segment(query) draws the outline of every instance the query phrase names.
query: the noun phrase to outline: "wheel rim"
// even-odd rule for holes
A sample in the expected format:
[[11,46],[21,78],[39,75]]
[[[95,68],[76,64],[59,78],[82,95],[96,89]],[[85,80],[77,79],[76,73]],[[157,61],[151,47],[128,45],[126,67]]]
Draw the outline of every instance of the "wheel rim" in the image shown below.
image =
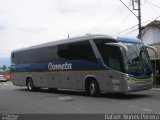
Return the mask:
[[92,82],[90,85],[90,94],[93,95],[95,94],[95,86]]
[[30,80],[28,84],[28,89],[31,90],[32,90],[32,82]]

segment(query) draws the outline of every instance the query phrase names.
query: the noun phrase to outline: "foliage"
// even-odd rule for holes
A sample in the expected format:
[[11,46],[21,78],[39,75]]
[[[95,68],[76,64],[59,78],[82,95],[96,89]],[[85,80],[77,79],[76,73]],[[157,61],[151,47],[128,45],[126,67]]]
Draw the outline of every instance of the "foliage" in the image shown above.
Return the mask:
[[4,66],[0,66],[0,69],[1,71],[10,70],[11,67],[10,66],[2,65]]

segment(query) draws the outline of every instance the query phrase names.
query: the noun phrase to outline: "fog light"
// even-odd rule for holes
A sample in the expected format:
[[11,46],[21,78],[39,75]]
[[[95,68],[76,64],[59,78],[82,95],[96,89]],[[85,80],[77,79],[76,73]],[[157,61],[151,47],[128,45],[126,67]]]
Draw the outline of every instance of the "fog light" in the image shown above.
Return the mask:
[[130,90],[130,87],[128,87],[128,90]]

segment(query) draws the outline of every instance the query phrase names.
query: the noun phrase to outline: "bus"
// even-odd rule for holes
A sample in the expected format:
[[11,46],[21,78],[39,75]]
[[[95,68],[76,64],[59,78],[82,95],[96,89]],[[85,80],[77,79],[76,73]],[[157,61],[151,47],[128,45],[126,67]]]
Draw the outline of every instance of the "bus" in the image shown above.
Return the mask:
[[147,48],[155,49],[151,47],[145,46],[141,40],[136,38],[119,37],[104,35],[87,34],[87,35],[55,41],[13,51],[11,54],[11,77],[14,85],[21,86],[26,86],[29,91],[37,90],[41,88],[48,88],[52,90],[61,89],[65,89],[82,90],[87,92],[91,96],[98,96],[101,92],[116,93],[122,93],[138,91],[146,90],[152,88],[153,78],[152,72],[152,68],[147,50]]

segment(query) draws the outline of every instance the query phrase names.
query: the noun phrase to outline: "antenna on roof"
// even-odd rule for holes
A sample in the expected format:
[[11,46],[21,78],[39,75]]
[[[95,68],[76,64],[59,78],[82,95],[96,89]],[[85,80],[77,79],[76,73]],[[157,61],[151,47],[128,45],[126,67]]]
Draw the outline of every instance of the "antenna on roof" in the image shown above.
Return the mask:
[[69,35],[68,33],[68,40],[70,36]]

